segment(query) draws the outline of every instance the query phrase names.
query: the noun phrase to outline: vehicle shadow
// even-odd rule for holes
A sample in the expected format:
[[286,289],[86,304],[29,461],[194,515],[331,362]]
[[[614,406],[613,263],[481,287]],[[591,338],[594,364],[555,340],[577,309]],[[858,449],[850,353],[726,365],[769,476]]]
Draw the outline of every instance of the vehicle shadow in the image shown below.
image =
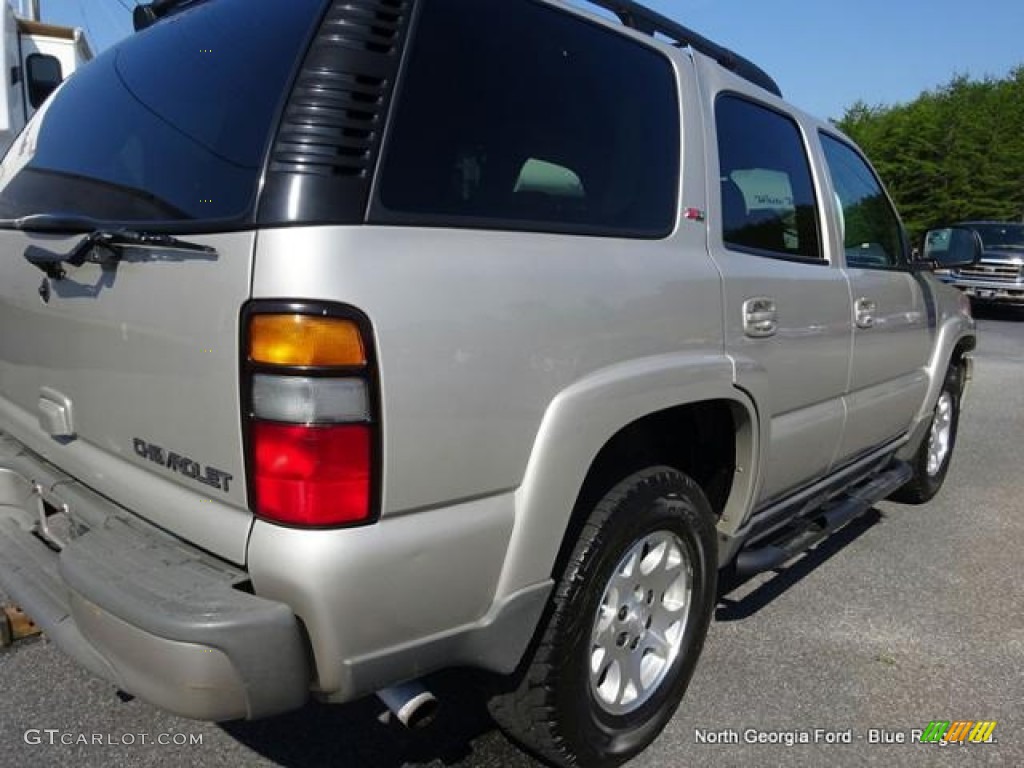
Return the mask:
[[[375,696],[344,705],[330,705],[311,702],[300,710],[275,718],[251,722],[243,721],[222,724],[223,730],[230,736],[269,760],[289,768],[318,768],[322,766],[392,768],[410,765],[452,766],[474,762],[475,741],[497,729],[487,713],[484,694],[477,678],[467,671],[454,670],[429,677],[426,682],[441,703],[436,720],[423,730],[409,730],[394,722],[384,722],[382,716],[386,710]],[[487,763],[498,759],[498,764],[528,767],[538,765],[494,732],[494,744],[486,744]]]
[[753,615],[770,603],[881,521],[883,516],[879,510],[873,508],[824,540],[813,549],[801,555],[789,565],[766,572],[775,575],[747,592],[748,584],[764,578],[764,574],[740,576],[731,568],[722,572],[719,587],[719,598],[714,620],[725,622],[743,620]]

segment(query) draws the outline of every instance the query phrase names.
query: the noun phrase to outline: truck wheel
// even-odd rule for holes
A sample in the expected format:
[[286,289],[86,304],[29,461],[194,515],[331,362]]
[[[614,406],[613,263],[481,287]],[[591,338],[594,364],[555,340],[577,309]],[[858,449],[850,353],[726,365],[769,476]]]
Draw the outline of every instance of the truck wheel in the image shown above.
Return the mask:
[[715,523],[711,508],[700,487],[686,475],[667,467],[654,467],[632,474],[609,491],[593,508],[554,592],[547,616],[510,689],[490,700],[491,715],[512,739],[546,760],[560,766],[616,766],[640,752],[653,741],[673,715],[693,673],[709,624],[716,599],[717,555]]
[[912,504],[925,503],[935,496],[942,486],[949,467],[955,444],[957,434],[962,386],[959,368],[954,367],[948,372],[934,409],[928,434],[911,461],[913,472],[911,480],[891,496],[892,500]]

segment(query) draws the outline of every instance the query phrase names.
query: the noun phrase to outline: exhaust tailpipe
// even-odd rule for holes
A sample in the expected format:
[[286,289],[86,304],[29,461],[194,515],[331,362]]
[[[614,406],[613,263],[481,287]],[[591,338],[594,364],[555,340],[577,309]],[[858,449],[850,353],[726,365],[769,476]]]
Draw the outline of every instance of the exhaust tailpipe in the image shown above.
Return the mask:
[[412,729],[417,729],[425,727],[433,721],[439,708],[439,703],[435,696],[417,681],[412,681],[378,691],[376,695],[388,708],[393,715],[405,726]]

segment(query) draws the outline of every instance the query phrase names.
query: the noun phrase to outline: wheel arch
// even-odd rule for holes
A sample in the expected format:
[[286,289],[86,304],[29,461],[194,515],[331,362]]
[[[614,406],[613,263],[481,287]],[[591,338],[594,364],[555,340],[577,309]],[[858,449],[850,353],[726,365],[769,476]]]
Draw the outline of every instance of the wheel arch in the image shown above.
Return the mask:
[[722,355],[680,356],[672,355],[638,361],[603,370],[569,388],[552,401],[541,424],[516,501],[515,525],[497,591],[497,598],[556,575],[586,517],[588,505],[626,475],[645,466],[660,464],[679,468],[700,483],[718,517],[720,530],[729,531],[740,525],[754,495],[759,437],[756,407],[746,394],[733,386],[733,363]]
[[969,316],[955,314],[945,318],[936,335],[932,355],[927,367],[929,382],[928,390],[910,431],[910,438],[897,454],[900,459],[911,459],[928,433],[932,413],[947,375],[952,368],[958,368],[961,379],[961,395],[965,394],[973,374],[973,361],[969,354],[976,348],[977,342],[975,327]]

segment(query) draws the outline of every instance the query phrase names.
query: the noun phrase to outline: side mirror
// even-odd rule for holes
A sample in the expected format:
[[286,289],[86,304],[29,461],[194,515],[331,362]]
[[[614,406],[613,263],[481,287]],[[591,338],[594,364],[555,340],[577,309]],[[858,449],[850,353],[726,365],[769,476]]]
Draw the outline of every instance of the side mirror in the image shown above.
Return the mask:
[[918,264],[925,269],[948,269],[973,265],[977,262],[983,252],[983,245],[980,237],[974,230],[964,227],[955,226],[946,228],[930,230],[925,234],[923,251]]

